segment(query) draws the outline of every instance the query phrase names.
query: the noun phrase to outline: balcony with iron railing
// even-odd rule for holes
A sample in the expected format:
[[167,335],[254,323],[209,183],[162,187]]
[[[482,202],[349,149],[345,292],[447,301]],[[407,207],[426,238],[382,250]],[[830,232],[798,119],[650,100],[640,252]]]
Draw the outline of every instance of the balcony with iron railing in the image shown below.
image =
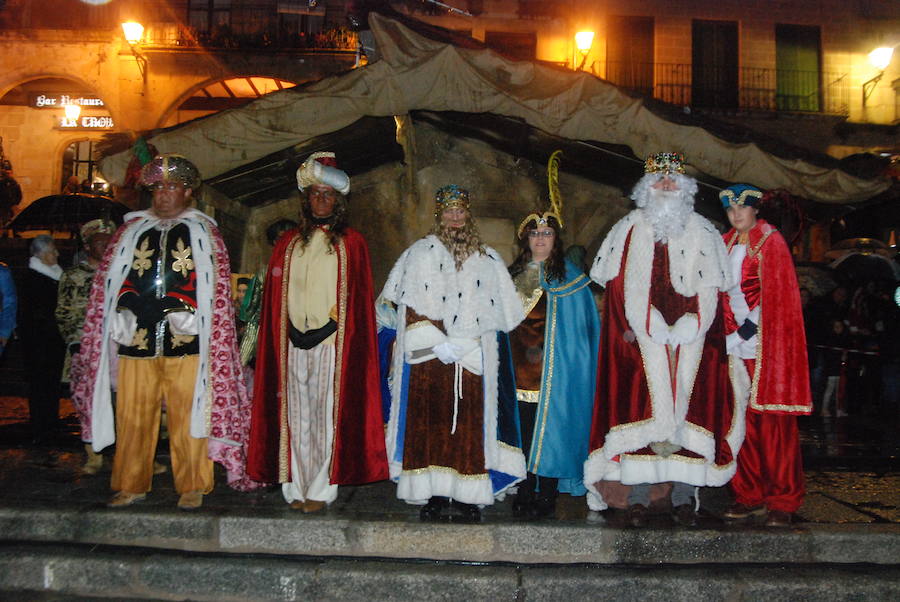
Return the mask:
[[229,27],[216,27],[213,31],[203,32],[179,23],[150,23],[145,30],[144,45],[159,48],[189,48],[263,50],[355,51],[357,47],[357,33],[344,27],[325,28],[319,31],[309,33],[285,30],[274,27],[263,27],[251,32],[236,31]]
[[850,79],[847,74],[821,71],[804,71],[747,67],[732,69],[697,67],[690,64],[656,63],[596,62],[593,67],[594,73],[623,88],[671,104],[701,109],[742,110],[769,112],[800,112],[847,116],[849,112]]

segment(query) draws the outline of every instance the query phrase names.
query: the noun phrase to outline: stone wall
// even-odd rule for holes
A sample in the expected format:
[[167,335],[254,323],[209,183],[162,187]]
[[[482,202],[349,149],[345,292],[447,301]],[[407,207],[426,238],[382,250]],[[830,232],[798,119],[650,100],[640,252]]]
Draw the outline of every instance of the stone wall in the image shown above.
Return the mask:
[[[509,264],[515,256],[515,232],[520,221],[532,211],[546,208],[539,200],[546,198],[545,167],[498,151],[482,141],[454,136],[422,123],[414,125],[414,140],[408,140],[408,148],[415,149],[404,164],[392,163],[352,177],[350,201],[351,225],[363,233],[369,244],[376,291],[380,290],[392,265],[407,246],[428,232],[434,222],[434,192],[442,186],[454,183],[470,191],[473,212],[484,242],[498,250]],[[559,177],[564,200],[565,242],[585,246],[592,257],[609,228],[632,207],[622,191],[562,172]],[[300,201],[299,192],[252,210],[246,223],[241,261],[234,264],[243,272],[251,272],[265,265],[272,251],[265,238],[265,227],[281,218],[295,219]]]

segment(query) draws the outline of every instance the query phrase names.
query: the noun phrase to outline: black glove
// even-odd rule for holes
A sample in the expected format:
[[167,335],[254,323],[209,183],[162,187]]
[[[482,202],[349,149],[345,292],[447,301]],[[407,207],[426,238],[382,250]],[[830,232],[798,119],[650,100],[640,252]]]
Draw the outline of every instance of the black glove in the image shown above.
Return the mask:
[[738,328],[737,332],[741,339],[748,340],[757,334],[758,328],[757,324],[756,324],[749,319],[746,319],[744,323]]
[[154,325],[163,320],[165,308],[163,304],[163,300],[156,299],[152,297],[142,297],[134,293],[129,292],[122,295],[119,299],[117,305],[117,309],[128,309],[133,312],[142,326]]

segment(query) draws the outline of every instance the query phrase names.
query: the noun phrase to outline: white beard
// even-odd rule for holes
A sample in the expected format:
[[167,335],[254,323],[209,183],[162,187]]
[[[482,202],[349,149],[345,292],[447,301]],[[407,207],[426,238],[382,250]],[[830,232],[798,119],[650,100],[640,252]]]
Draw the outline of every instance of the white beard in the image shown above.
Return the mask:
[[691,197],[680,190],[668,191],[650,188],[648,192],[648,200],[646,205],[643,209],[646,218],[653,229],[655,241],[666,243],[670,237],[676,237],[679,233],[684,231],[687,221],[693,210]]

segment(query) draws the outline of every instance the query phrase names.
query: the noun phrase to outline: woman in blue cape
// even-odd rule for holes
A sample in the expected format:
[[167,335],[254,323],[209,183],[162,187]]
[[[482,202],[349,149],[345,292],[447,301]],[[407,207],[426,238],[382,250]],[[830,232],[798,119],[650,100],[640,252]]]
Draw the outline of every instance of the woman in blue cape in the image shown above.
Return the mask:
[[520,484],[513,506],[514,516],[527,519],[540,518],[554,514],[557,492],[584,496],[583,463],[587,456],[597,368],[600,321],[587,276],[564,256],[560,235],[561,221],[557,212],[528,215],[518,229],[519,256],[509,268],[527,318],[509,335],[522,433],[522,445],[527,461],[527,479]]

